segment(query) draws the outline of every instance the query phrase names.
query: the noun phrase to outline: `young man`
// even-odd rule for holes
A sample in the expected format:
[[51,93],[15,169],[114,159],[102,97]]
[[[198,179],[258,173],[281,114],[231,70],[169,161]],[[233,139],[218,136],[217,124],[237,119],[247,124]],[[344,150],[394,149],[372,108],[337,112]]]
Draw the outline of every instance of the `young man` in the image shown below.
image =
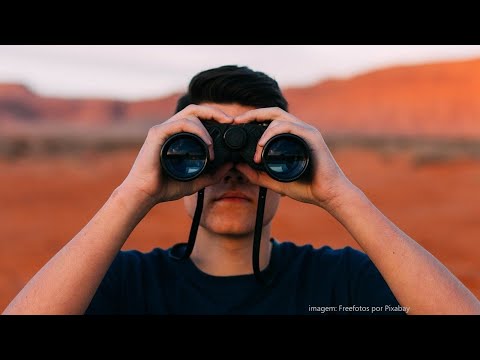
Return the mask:
[[[89,223],[36,274],[5,310],[6,314],[152,313],[157,314],[306,314],[337,313],[480,314],[480,304],[473,294],[433,256],[389,221],[343,173],[336,163],[318,129],[303,122],[288,112],[287,104],[276,82],[265,74],[244,67],[224,66],[199,73],[192,80],[187,94],[179,100],[176,115],[151,129],[129,174]],[[192,181],[182,182],[174,181],[163,173],[159,155],[162,146],[169,137],[179,132],[188,132],[198,135],[208,146],[211,159],[215,156],[210,135],[202,124],[202,120],[212,120],[227,124],[272,121],[258,143],[254,160],[260,163],[262,147],[275,134],[291,133],[303,138],[310,148],[312,173],[310,182],[281,183],[243,163],[222,165],[214,174],[205,174]],[[184,198],[187,211],[192,217],[196,204],[196,192],[205,187],[203,211],[196,243],[190,258],[180,261],[174,255],[185,247],[179,244],[170,249],[156,249],[146,254],[135,251],[119,252],[130,233],[146,214],[158,203]],[[324,208],[343,225],[366,253],[347,248],[335,250],[325,246],[319,249],[273,240],[270,234],[271,226],[281,195]],[[260,269],[272,279],[269,285],[259,284],[252,273],[252,246],[259,186],[268,188],[260,249]]]

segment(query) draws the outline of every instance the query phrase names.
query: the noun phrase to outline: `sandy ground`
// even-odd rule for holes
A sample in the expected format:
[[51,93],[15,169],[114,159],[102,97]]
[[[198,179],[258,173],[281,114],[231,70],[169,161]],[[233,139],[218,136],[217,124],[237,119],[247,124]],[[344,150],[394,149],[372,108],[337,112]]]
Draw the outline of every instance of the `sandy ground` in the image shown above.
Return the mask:
[[[0,310],[4,309],[14,296],[41,267],[52,256],[86,224],[126,175],[136,155],[135,150],[108,154],[89,154],[75,157],[33,158],[12,162],[0,160]],[[417,166],[407,154],[387,156],[362,150],[344,149],[333,153],[345,172],[391,220],[438,258],[480,298],[480,204],[480,163],[472,160],[458,160]],[[288,240],[301,244],[311,243],[317,246],[328,244],[333,247],[358,246],[342,226],[323,210],[284,198],[273,226],[273,235],[281,241]],[[159,205],[153,209],[134,231],[123,248],[148,251],[154,247],[167,247],[188,237],[190,222],[184,211],[182,200]]]

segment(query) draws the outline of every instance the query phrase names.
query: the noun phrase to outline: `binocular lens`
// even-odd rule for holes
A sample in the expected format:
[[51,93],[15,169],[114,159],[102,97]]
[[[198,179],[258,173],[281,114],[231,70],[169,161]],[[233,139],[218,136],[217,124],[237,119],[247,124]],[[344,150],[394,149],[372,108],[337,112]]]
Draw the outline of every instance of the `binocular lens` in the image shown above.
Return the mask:
[[172,178],[181,181],[188,181],[192,180],[200,175],[207,164],[208,156],[208,148],[201,138],[196,135],[189,133],[181,133],[173,136],[166,141],[161,150],[161,162],[164,169]]
[[304,140],[297,136],[292,134],[280,134],[270,139],[265,146],[263,151],[262,158],[266,171],[270,176],[278,181],[285,182],[290,182],[298,179],[305,171],[309,162],[309,152],[308,147]]

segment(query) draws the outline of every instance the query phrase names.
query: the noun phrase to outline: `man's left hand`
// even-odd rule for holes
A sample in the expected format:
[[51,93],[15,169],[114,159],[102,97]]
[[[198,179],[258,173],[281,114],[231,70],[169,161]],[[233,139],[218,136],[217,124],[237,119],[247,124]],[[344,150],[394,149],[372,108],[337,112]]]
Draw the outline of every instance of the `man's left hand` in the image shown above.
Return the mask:
[[307,142],[310,152],[311,177],[309,182],[299,180],[292,182],[280,182],[273,179],[265,172],[258,171],[243,163],[237,164],[236,168],[246,176],[251,183],[270,189],[278,193],[302,202],[315,204],[328,210],[346,190],[353,189],[353,185],[343,173],[333,157],[318,129],[300,120],[291,114],[278,107],[254,109],[234,118],[234,124],[253,122],[272,121],[258,142],[254,159],[255,163],[260,163],[263,148],[269,139],[278,134],[289,133],[297,135]]

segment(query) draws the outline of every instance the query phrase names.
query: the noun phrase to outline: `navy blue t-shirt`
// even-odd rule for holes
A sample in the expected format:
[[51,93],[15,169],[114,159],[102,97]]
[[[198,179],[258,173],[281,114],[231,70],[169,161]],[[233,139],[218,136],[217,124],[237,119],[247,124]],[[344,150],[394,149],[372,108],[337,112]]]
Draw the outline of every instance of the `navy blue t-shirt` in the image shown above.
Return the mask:
[[147,254],[133,250],[120,252],[107,272],[86,312],[88,314],[255,314],[263,315],[296,314],[320,315],[325,314],[373,314],[385,313],[390,314],[403,314],[397,301],[381,275],[367,255],[350,247],[334,250],[327,246],[317,249],[309,245],[300,246],[290,242],[279,242],[272,240],[272,251],[270,263],[262,273],[271,280],[270,286],[266,286],[258,282],[253,274],[232,276],[214,276],[201,272],[190,259],[177,260],[169,254],[173,251],[185,246],[179,244],[167,250],[157,248]]

